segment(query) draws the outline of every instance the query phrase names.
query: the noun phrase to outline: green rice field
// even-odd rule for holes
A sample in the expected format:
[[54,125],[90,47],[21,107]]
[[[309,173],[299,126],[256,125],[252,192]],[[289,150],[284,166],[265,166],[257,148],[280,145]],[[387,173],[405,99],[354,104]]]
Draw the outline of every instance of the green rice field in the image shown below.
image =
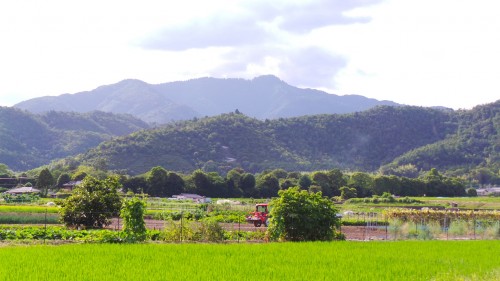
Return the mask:
[[5,245],[0,248],[0,280],[500,280],[500,241],[404,241],[400,242],[337,242],[241,244],[100,244],[38,245],[25,246],[19,245]]
[[59,209],[58,207],[39,206],[33,205],[0,205],[0,213],[47,213],[58,213]]
[[59,224],[59,214],[49,213],[46,214],[42,213],[6,213],[0,212],[0,224],[55,224]]

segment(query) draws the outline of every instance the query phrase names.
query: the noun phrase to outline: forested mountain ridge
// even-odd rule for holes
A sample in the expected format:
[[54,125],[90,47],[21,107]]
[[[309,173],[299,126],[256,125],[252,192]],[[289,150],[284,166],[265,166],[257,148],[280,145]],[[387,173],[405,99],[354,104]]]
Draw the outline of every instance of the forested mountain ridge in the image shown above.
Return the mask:
[[207,171],[226,171],[235,167],[240,167],[250,172],[258,172],[266,169],[279,168],[298,171],[338,168],[349,170],[375,171],[382,165],[389,163],[399,156],[409,151],[444,140],[458,131],[460,115],[447,111],[417,107],[396,107],[382,106],[367,111],[341,115],[320,115],[262,121],[248,117],[238,112],[211,117],[173,123],[157,129],[137,132],[127,136],[103,143],[96,148],[78,157],[78,161],[92,163],[99,159],[107,161],[109,169],[124,170],[131,174],[139,174],[145,172],[158,165],[174,171],[190,171],[201,168]]
[[51,111],[42,115],[36,115],[18,109],[7,107],[0,107],[0,163],[4,163],[14,170],[26,170],[50,163],[52,160],[84,152],[102,142],[115,136],[126,135],[138,130],[149,128],[149,125],[142,121],[129,115],[119,115],[101,112],[94,112],[83,114],[55,112]]
[[212,116],[233,111],[238,108],[247,115],[259,119],[283,118],[319,114],[348,113],[362,111],[380,105],[398,105],[389,101],[380,101],[356,95],[339,96],[316,90],[299,88],[289,85],[276,77],[268,75],[257,77],[251,80],[235,79],[200,78],[186,81],[172,82],[154,85],[138,80],[129,79],[114,84],[99,87],[91,91],[55,96],[35,98],[16,104],[15,107],[37,113],[53,110],[60,111],[87,112],[97,110],[116,113],[128,113],[148,122],[152,122],[162,124],[177,120],[186,120],[196,117]]
[[457,128],[455,133],[442,140],[416,149],[408,152],[398,157],[391,163],[382,169],[389,170],[397,166],[412,164],[418,168],[427,170],[433,167],[442,167],[442,169],[453,170],[459,174],[469,172],[474,169],[483,168],[497,174],[500,170],[500,100],[493,103],[479,106],[469,110],[462,110],[454,112],[452,122],[456,124]]
[[50,128],[65,131],[88,131],[98,133],[102,133],[117,136],[127,135],[138,130],[149,128],[151,126],[139,119],[127,114],[115,114],[99,111],[94,111],[86,113],[65,112],[49,111],[38,116],[41,120],[47,124]]

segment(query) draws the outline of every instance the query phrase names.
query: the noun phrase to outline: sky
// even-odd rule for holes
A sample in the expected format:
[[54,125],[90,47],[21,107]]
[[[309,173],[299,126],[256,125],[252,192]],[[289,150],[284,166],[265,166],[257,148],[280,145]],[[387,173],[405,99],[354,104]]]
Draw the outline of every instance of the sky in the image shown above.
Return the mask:
[[500,99],[500,20],[496,0],[213,0],[209,1],[193,0],[174,1],[160,0],[129,1],[125,0],[74,0],[0,1],[0,105],[7,106],[35,97],[87,91],[102,85],[112,84],[128,78],[139,79],[152,84],[206,77],[251,79],[260,75],[273,74],[289,84],[304,88],[315,88],[339,95],[356,94],[380,100],[389,100],[404,104],[423,106],[442,106],[467,109]]

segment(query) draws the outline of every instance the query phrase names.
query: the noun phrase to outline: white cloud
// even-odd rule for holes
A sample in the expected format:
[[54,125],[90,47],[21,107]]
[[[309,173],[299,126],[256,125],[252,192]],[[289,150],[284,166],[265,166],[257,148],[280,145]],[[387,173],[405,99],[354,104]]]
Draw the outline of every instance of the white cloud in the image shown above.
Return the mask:
[[500,20],[496,17],[491,1],[414,1],[392,0],[372,9],[363,11],[373,17],[373,21],[368,25],[348,27],[342,30],[335,30],[345,44],[340,43],[342,52],[349,56],[349,65],[336,77],[339,90],[410,104],[425,105],[442,105],[458,108],[469,108],[477,104],[491,102],[499,98],[499,87],[495,81],[496,69],[500,59],[496,51],[500,46],[499,36],[496,31],[500,29]]
[[494,101],[500,96],[496,74],[500,59],[497,53],[500,46],[500,20],[496,14],[496,2],[485,0],[420,0],[387,0],[379,4],[377,0],[344,1],[310,0],[306,1],[222,0],[205,1],[187,0],[178,2],[154,0],[136,1],[99,1],[28,0],[24,1],[5,1],[0,3],[0,32],[2,36],[0,47],[0,105],[9,105],[31,97],[89,90],[100,85],[114,83],[125,78],[136,78],[151,83],[156,83],[207,76],[251,78],[256,75],[275,74],[292,85],[321,88],[337,93],[357,94],[409,104],[426,105],[441,105],[459,108]]

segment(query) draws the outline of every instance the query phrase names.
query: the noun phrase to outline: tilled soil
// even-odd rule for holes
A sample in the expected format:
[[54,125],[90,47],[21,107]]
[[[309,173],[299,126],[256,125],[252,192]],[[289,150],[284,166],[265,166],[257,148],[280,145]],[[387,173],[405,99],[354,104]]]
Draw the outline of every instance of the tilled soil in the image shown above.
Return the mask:
[[[389,234],[390,233],[386,233],[385,227],[381,227],[375,228],[376,227],[356,226],[342,226],[341,231],[346,237],[347,240],[385,240],[390,239]],[[239,223],[220,223],[222,227],[226,230],[231,231],[265,231],[267,228],[263,226],[257,227],[251,224],[245,223],[237,224]],[[165,225],[165,221],[161,220],[145,219],[146,226],[148,229],[152,229],[159,230],[163,229]],[[116,218],[113,218],[111,224],[106,228],[117,230],[121,229],[123,221]]]

